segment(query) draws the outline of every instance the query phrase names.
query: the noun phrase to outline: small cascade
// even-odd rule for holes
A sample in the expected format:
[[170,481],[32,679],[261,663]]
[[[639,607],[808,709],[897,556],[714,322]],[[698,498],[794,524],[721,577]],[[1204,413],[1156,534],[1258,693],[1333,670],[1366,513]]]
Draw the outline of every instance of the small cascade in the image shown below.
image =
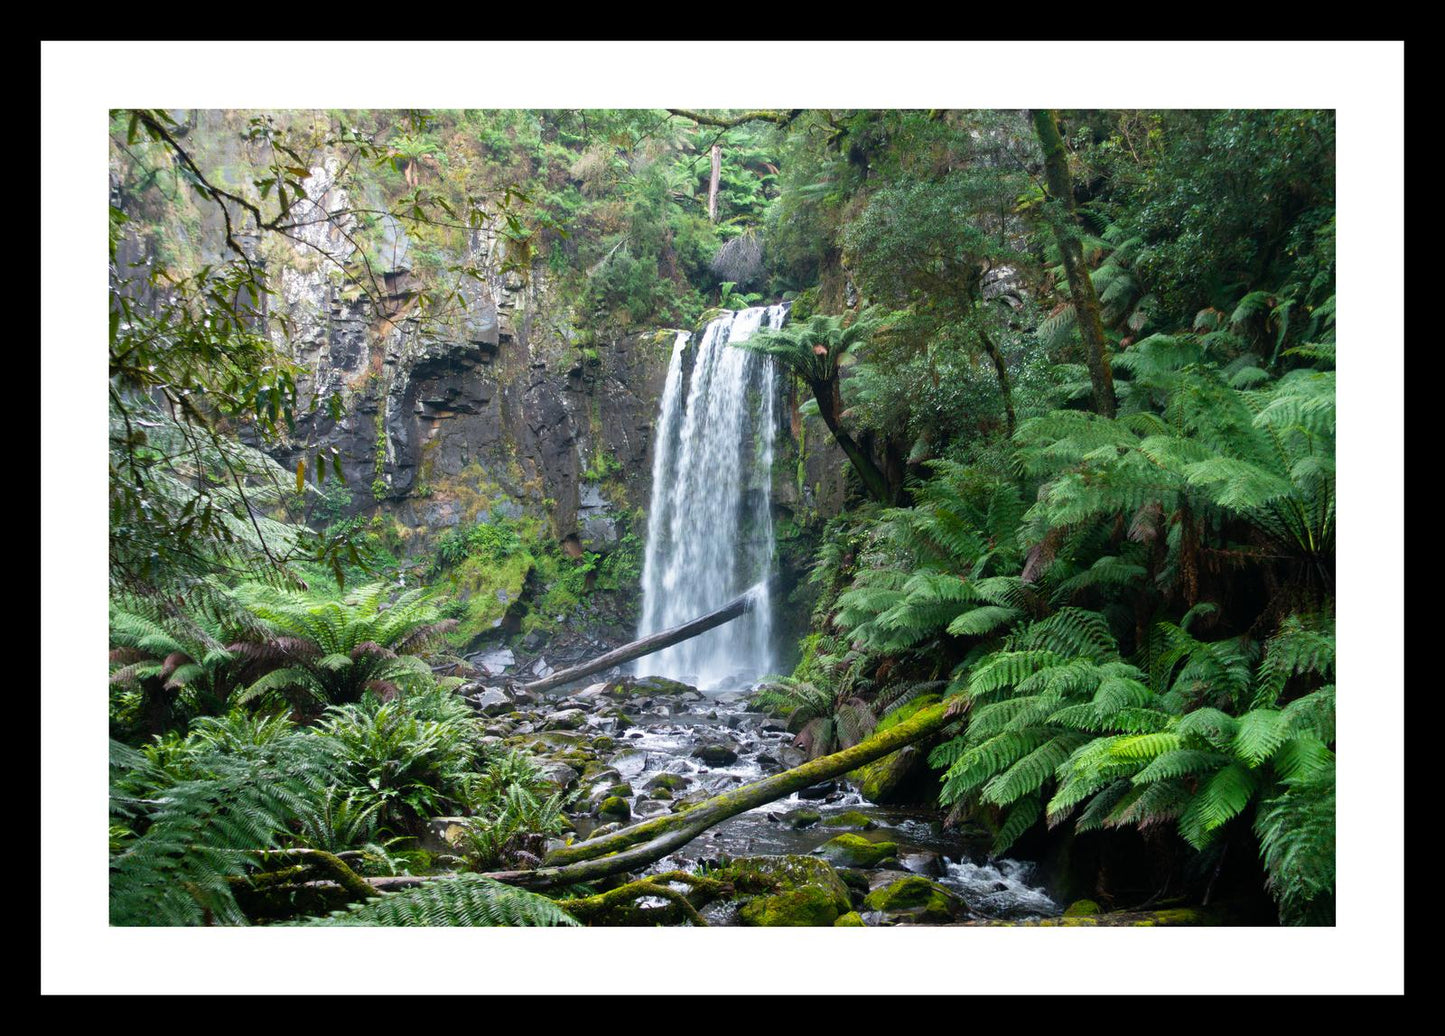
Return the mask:
[[[682,331],[675,340],[656,429],[651,505],[643,577],[643,608],[639,637],[660,631],[707,613],[766,578],[774,550],[771,510],[771,466],[773,461],[775,373],[768,359],[729,345],[746,340],[761,327],[780,328],[786,315],[785,305],[726,312],[708,324],[694,354],[689,356],[690,335]],[[665,676],[705,687],[756,678],[771,669],[771,604],[763,593],[750,613],[716,629],[638,661],[637,674]]]

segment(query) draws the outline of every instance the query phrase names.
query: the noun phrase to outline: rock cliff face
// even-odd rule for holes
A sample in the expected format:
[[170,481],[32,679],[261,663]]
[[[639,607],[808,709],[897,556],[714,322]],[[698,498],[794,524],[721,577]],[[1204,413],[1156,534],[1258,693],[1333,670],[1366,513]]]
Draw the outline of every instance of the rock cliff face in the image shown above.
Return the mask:
[[[609,552],[628,531],[642,537],[650,491],[654,427],[675,331],[573,327],[572,306],[551,287],[542,263],[520,274],[506,263],[506,239],[493,224],[425,238],[390,215],[376,182],[344,177],[345,163],[335,156],[316,159],[288,233],[237,237],[250,259],[267,270],[273,293],[264,300],[265,332],[305,371],[298,385],[301,400],[321,403],[299,419],[292,441],[272,451],[285,466],[335,448],[346,483],[328,480],[308,516],[313,523],[346,515],[379,515],[415,554],[448,529],[496,514],[541,516],[568,552]],[[796,533],[780,552],[786,583],[796,581],[810,552],[796,531],[841,507],[845,463],[822,429],[803,427],[790,379],[780,378],[773,492],[776,525]],[[165,200],[124,190],[113,158],[112,202],[133,218],[116,254],[118,270],[154,261],[183,270],[226,260],[222,212],[183,193]],[[192,112],[181,134],[219,182],[240,189],[255,172],[241,136],[220,112]],[[138,278],[132,293],[143,301],[151,290]]]
[[[340,395],[343,415],[338,421],[323,406],[299,423],[296,440],[338,450],[351,498],[332,507],[351,514],[376,509],[396,520],[404,534],[422,537],[500,510],[546,514],[560,540],[604,552],[617,540],[618,514],[646,504],[650,471],[651,425],[665,374],[669,336],[633,333],[581,349],[569,343],[576,337],[552,309],[544,277],[502,273],[502,242],[490,227],[474,230],[462,262],[483,271],[480,281],[464,277],[451,294],[417,273],[411,259],[414,249],[404,229],[394,221],[381,228],[384,246],[367,254],[370,289],[346,293],[317,254],[320,247],[344,263],[353,251],[333,226],[324,240],[294,242],[291,255],[270,256],[281,287],[271,301],[269,332],[308,371],[302,397]],[[316,169],[307,187],[317,206],[335,211],[348,203],[328,181],[334,170]],[[282,450],[277,458],[292,466],[304,452]],[[426,313],[417,299],[424,290],[432,296]]]

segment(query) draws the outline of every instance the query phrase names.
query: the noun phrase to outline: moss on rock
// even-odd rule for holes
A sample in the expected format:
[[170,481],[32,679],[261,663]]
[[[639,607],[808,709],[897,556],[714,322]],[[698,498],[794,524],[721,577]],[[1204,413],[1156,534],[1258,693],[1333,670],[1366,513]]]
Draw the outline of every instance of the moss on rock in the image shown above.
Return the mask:
[[618,795],[612,795],[603,800],[598,807],[598,817],[605,817],[616,818],[624,821],[631,818],[631,809],[627,799]]
[[871,891],[864,901],[865,908],[883,913],[889,921],[906,920],[924,923],[947,923],[966,911],[966,907],[961,898],[945,887],[920,876],[911,876]]
[[823,825],[832,828],[841,828],[859,831],[874,830],[880,826],[876,821],[859,811],[855,810],[850,810],[823,820]]
[[740,910],[740,919],[745,926],[831,926],[839,916],[851,910],[851,900],[846,887],[833,869],[823,861],[809,856],[784,856],[780,857],[752,857],[735,860],[710,877],[729,882],[741,893],[754,895]]
[[880,861],[897,854],[898,848],[896,843],[889,841],[872,842],[858,834],[843,834],[835,837],[822,845],[818,851],[828,863],[840,866],[865,868],[877,866]]

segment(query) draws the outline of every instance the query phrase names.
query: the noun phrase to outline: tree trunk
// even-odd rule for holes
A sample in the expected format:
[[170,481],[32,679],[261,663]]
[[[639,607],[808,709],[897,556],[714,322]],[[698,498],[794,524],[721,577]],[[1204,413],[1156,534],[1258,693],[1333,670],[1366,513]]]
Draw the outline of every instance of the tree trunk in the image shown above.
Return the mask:
[[531,692],[541,692],[663,649],[696,636],[752,610],[759,596],[773,592],[775,579],[771,577],[759,586],[755,586],[714,611],[684,624],[636,640],[579,665],[553,673],[546,677],[524,685],[522,689]]
[[1115,416],[1116,406],[1112,374],[1106,348],[1099,304],[1089,272],[1084,262],[1082,247],[1076,228],[1076,211],[1064,144],[1058,132],[1055,110],[1035,109],[1032,113],[1037,136],[1044,154],[1046,178],[1055,205],[1063,209],[1050,214],[1050,218],[1061,252],[1080,331],[1085,345],[1085,358],[1092,382],[1095,411],[1110,419]]
[[871,496],[882,503],[892,503],[894,495],[886,478],[869,453],[865,450],[842,428],[838,411],[840,406],[838,386],[836,380],[829,382],[810,382],[810,387],[819,405],[819,412],[834,439],[849,459]]
[[1014,432],[1016,420],[1012,397],[1011,380],[1004,358],[989,334],[982,325],[980,316],[979,333],[986,352],[994,365],[1006,416],[1007,435],[1011,438]]
[[708,198],[708,212],[709,220],[715,223],[717,219],[717,207],[721,162],[721,147],[719,143],[713,143],[711,150],[711,171]]

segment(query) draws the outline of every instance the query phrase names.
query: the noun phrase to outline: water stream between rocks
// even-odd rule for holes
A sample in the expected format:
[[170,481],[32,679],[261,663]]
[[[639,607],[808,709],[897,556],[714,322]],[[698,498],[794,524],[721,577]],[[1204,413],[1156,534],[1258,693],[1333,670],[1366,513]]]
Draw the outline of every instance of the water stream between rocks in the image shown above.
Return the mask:
[[[796,765],[804,760],[782,720],[747,709],[751,687],[722,684],[704,691],[663,679],[621,677],[545,698],[498,715],[495,733],[529,741],[535,750],[553,755],[546,768],[553,780],[577,790],[573,818],[578,838],[674,810]],[[858,834],[872,843],[896,842],[896,854],[871,866],[839,869],[855,888],[876,888],[913,873],[928,877],[961,895],[975,918],[1018,920],[1057,915],[1062,909],[1046,893],[1032,863],[1008,859],[987,860],[988,833],[973,824],[946,831],[933,808],[872,805],[845,781],[831,781],[725,820],[648,870],[655,873],[750,856],[812,854],[841,833]],[[725,909],[708,918],[711,923],[729,923],[733,916]],[[514,695],[493,691],[493,709]]]

